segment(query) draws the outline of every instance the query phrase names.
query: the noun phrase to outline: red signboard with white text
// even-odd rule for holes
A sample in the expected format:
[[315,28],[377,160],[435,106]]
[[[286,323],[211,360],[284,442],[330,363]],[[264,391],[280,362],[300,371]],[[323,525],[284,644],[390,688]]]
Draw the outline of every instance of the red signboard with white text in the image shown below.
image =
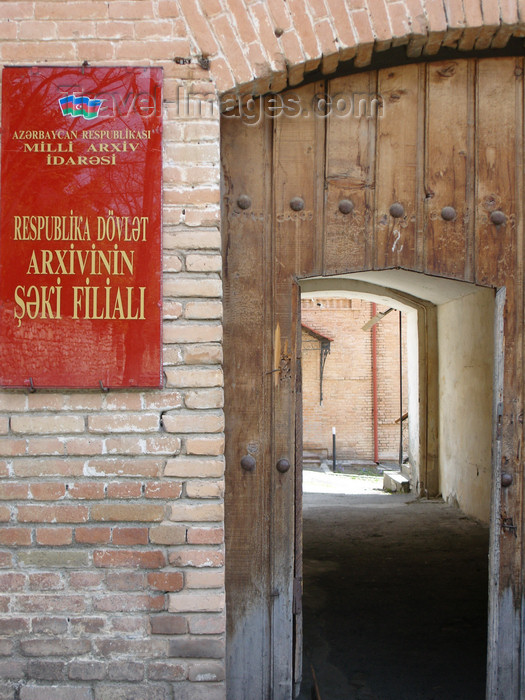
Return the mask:
[[5,387],[76,388],[157,387],[161,385],[161,222],[162,70],[154,68],[5,67],[2,72],[2,120],[0,254],[0,385]]

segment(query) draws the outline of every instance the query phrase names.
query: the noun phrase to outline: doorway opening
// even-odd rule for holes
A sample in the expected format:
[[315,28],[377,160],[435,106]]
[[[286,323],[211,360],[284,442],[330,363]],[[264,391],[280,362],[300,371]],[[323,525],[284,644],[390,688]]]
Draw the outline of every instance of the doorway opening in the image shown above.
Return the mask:
[[[335,475],[329,453],[325,462],[304,463],[303,528],[304,595],[303,600],[304,640],[302,699],[310,697],[379,700],[484,697],[488,616],[488,553],[492,479],[493,370],[498,353],[494,343],[495,297],[493,289],[399,270],[301,280],[303,306],[351,308],[351,299],[377,304],[379,309],[402,311],[405,325],[404,391],[408,426],[401,461],[409,463],[410,492],[392,493],[383,490],[382,477],[359,476],[360,469],[337,469]],[[323,406],[338,398],[330,392],[330,354],[324,363]],[[337,333],[328,323],[312,330],[331,339],[331,352],[335,352]],[[308,418],[313,409],[303,403],[304,435],[311,434]],[[359,362],[348,360],[346,374],[359,370]],[[351,402],[354,398],[346,393],[342,401]],[[363,344],[371,342],[363,331]],[[330,426],[320,427],[325,434]]]

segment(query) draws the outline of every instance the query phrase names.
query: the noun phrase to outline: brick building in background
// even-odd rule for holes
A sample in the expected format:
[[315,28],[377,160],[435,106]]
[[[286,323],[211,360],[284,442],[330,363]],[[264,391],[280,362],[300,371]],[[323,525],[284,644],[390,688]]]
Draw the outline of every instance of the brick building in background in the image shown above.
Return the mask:
[[[226,608],[224,528],[224,426],[222,351],[220,96],[259,95],[330,77],[342,64],[346,73],[367,68],[378,56],[391,63],[435,57],[441,49],[463,51],[505,50],[521,56],[525,25],[522,2],[441,0],[359,1],[325,0],[5,0],[0,3],[0,60],[3,66],[153,66],[163,68],[163,338],[164,386],[156,390],[71,390],[0,390],[0,700],[223,700],[226,696]],[[494,674],[519,674],[519,653],[510,642],[499,647]],[[502,616],[520,615],[517,598],[505,597]],[[272,689],[275,698],[291,698],[290,682]],[[515,571],[509,563],[501,589],[510,592]],[[514,561],[512,551],[504,549],[505,561]],[[272,605],[278,602],[273,590],[267,593]]]
[[[372,330],[363,331],[363,326],[374,316],[372,303],[358,299],[319,298],[314,300],[306,299],[301,303],[302,335],[303,418],[303,444],[305,452],[318,451],[332,458],[332,426],[336,428],[336,459],[374,461],[374,395]],[[400,433],[398,420],[400,411],[399,394],[399,312],[388,313],[376,326],[377,456],[379,460],[398,461]],[[322,384],[323,400],[320,404],[320,362],[321,342],[308,329],[330,337],[330,352],[325,361]],[[403,415],[407,410],[407,362],[405,321],[403,327]],[[387,306],[377,305],[377,314],[387,311]],[[404,454],[407,449],[407,431],[404,427]]]

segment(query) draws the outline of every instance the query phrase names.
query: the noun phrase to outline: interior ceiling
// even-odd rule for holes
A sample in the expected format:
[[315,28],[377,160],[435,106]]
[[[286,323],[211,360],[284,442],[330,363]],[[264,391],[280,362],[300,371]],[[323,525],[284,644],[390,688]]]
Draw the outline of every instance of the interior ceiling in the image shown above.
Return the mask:
[[[388,269],[390,270],[361,272],[334,276],[309,278],[300,282],[306,296],[311,296],[310,282],[323,280],[328,287],[322,291],[323,295],[341,294],[342,289],[337,289],[338,285],[337,280],[344,280],[362,282],[379,286],[383,288],[383,297],[385,288],[404,293],[437,305],[443,304],[458,298],[478,291],[481,287],[471,283],[448,279],[400,269]],[[321,290],[317,289],[315,295],[319,297]],[[333,281],[333,287],[329,282]],[[344,286],[348,291],[348,285]],[[332,290],[327,289],[332,286]]]

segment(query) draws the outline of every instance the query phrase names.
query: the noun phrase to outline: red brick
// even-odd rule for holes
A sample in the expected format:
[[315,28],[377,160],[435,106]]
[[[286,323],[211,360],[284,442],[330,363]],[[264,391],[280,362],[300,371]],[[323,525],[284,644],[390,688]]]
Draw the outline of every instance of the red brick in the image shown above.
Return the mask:
[[34,8],[32,3],[22,3],[18,0],[14,1],[5,0],[2,4],[2,17],[7,20],[14,20],[31,19],[34,15]]
[[186,526],[182,525],[168,524],[166,525],[161,525],[150,528],[150,541],[155,544],[164,545],[170,545],[183,544],[186,540]]
[[27,546],[31,544],[31,531],[29,528],[9,527],[5,527],[0,528],[0,545],[6,545]]
[[156,498],[169,499],[180,498],[182,491],[182,486],[181,482],[169,481],[163,482],[150,482],[145,484],[144,494],[146,498]]
[[0,573],[0,591],[10,591],[21,590],[25,587],[26,577],[24,574],[10,573]]
[[12,565],[12,555],[8,552],[1,552],[0,550],[0,567],[8,567]]
[[[29,413],[19,415],[11,417],[11,429],[14,433],[37,434],[53,434],[74,433],[83,432],[85,428],[83,417],[71,415],[58,415],[36,416]],[[20,44],[26,46],[28,44]],[[43,46],[46,44],[39,44]]]
[[44,40],[52,40],[57,38],[56,26],[52,23],[44,21],[26,21],[20,23],[18,37],[18,39],[22,41],[31,40],[43,41]]
[[188,528],[187,533],[187,540],[189,544],[221,544],[224,540],[224,528]]
[[[28,633],[30,626],[28,618],[16,617],[5,617],[5,616],[0,619],[0,634],[5,635],[12,635],[22,633]],[[3,674],[1,678],[6,678]]]
[[64,545],[72,543],[72,535],[73,531],[72,528],[36,528],[36,540],[39,545]]
[[91,617],[75,617],[71,618],[70,623],[74,633],[81,635],[84,634],[94,634],[103,631],[106,623],[106,618],[100,617]]
[[225,15],[212,19],[211,23],[216,35],[219,39],[223,51],[228,61],[238,83],[247,82],[252,79],[253,76],[251,68],[245,58],[242,47],[236,34],[230,23],[229,18]]
[[110,482],[107,487],[107,495],[108,499],[116,499],[139,498],[142,496],[142,484],[139,482]]
[[110,433],[151,432],[158,431],[159,425],[159,413],[127,413],[105,414],[93,415],[88,417],[88,431],[93,432]]
[[179,4],[186,19],[190,27],[192,33],[203,55],[213,55],[217,53],[218,47],[208,23],[203,16],[200,11],[199,3],[195,0],[180,0]]
[[183,575],[179,572],[164,572],[160,573],[150,573],[147,578],[149,586],[155,589],[165,591],[180,591],[183,587]]
[[9,438],[0,438],[0,455],[6,457],[24,455],[26,452],[26,448],[27,444],[25,439]]
[[46,506],[29,505],[18,507],[18,520],[21,522],[57,522],[61,523],[76,522],[85,522],[88,518],[88,508],[84,506],[60,505]]
[[117,527],[113,529],[112,540],[113,544],[128,545],[143,545],[148,544],[148,528],[132,528],[134,527],[126,528]]
[[177,0],[159,0],[158,7],[159,16],[163,18],[174,18],[179,16],[179,6]]
[[136,392],[124,392],[112,393],[106,394],[105,409],[113,411],[140,411],[142,408],[141,394]]
[[[87,438],[79,437],[63,438],[63,444],[66,454],[71,455],[97,455],[103,453],[104,442],[101,438],[91,437]],[[31,447],[31,442],[29,446]]]
[[134,36],[134,23],[129,21],[123,21],[121,22],[114,20],[106,22],[97,22],[96,27],[97,37],[100,39],[132,39]]
[[35,11],[35,17],[38,19],[63,19],[67,20],[76,19],[105,19],[108,15],[108,3],[104,0],[86,0],[75,2],[73,8],[71,3],[39,0],[36,4]]
[[75,541],[79,543],[90,544],[106,544],[110,542],[111,538],[111,528],[107,527],[98,527],[77,527],[75,530]]
[[42,616],[44,617],[34,617],[32,620],[32,630],[34,634],[43,634],[47,635],[51,634],[55,635],[62,634],[67,631],[68,622],[66,618],[60,617]]
[[208,567],[219,567],[224,565],[224,555],[222,551],[216,550],[192,549],[187,548],[169,553],[169,563],[175,566]]
[[135,635],[139,634],[144,637],[147,633],[147,620],[146,616],[140,616],[134,615],[132,616],[123,616],[113,617],[111,621],[111,627],[114,632],[121,633],[128,635]]
[[11,517],[11,511],[9,507],[5,506],[0,506],[0,522],[9,522],[9,521]]
[[[127,436],[114,436],[116,437],[107,438],[105,442],[108,455],[109,454],[134,455],[140,455],[146,452],[143,437]],[[125,473],[113,472],[117,475],[133,476],[133,472],[129,473],[123,472]],[[141,475],[144,472],[140,472]]]
[[77,572],[72,572],[69,577],[71,588],[82,589],[87,588],[87,589],[100,587],[104,579],[103,573],[95,571],[81,571]]
[[93,561],[95,566],[103,568],[119,567],[124,568],[162,568],[166,563],[165,554],[159,550],[139,551],[135,550],[96,550],[93,554]]
[[29,574],[29,588],[33,590],[56,590],[64,587],[64,583],[60,574],[54,573],[35,573],[33,574]]
[[86,482],[82,483],[76,483],[69,485],[68,492],[71,497],[72,498],[80,500],[99,500],[105,498],[105,487],[103,483],[95,483]]
[[127,521],[154,522],[163,520],[164,516],[164,507],[160,505],[148,504],[98,504],[93,506],[92,505],[91,516],[94,521]]
[[39,458],[13,460],[13,469],[16,476],[21,477],[29,477],[60,476],[69,477],[82,475],[84,466],[83,462],[70,459],[65,460],[61,459],[45,458]]
[[[154,478],[158,476],[165,461],[157,458],[140,458],[136,459],[124,458],[110,458],[90,459],[85,466],[86,475],[95,476],[138,476]],[[111,444],[115,444],[115,451],[117,451],[117,446],[113,440],[105,442],[109,451],[111,448]],[[133,437],[134,444],[136,442],[139,452],[142,452],[142,444]],[[180,440],[178,443],[180,448]]]
[[103,41],[95,41],[91,40],[87,41],[82,41],[76,40],[75,44],[78,54],[80,60],[93,62],[98,61],[109,60],[113,58],[114,54],[114,48],[109,42]]
[[60,499],[64,497],[66,492],[66,489],[64,484],[53,482],[44,482],[40,483],[33,483],[30,485],[31,495],[35,500],[51,501]]
[[163,635],[186,634],[188,629],[188,624],[186,618],[182,616],[171,614],[163,614],[161,615],[154,615],[150,617],[151,633]]
[[113,594],[106,593],[103,597],[94,601],[93,605],[95,610],[109,612],[147,611],[159,611],[165,609],[166,602],[164,595],[152,595],[127,593]]
[[41,595],[34,593],[30,595],[18,595],[16,599],[16,606],[18,610],[25,612],[35,612],[39,613],[43,612],[47,613],[52,612],[66,612],[71,613],[84,611],[86,606],[86,601],[84,596],[80,595],[67,595],[64,591],[57,595],[51,595],[49,594]]
[[146,574],[143,572],[133,572],[127,571],[123,574],[122,572],[108,572],[106,576],[106,585],[110,590],[131,591],[143,591],[146,587]]
[[28,496],[28,485],[21,483],[8,483],[4,482],[0,484],[0,500],[13,500],[26,499]]
[[78,39],[83,38],[83,39],[96,37],[97,33],[97,23],[83,20],[71,21],[60,21],[56,23],[58,35],[58,39]]
[[259,41],[259,37],[247,9],[247,3],[242,0],[229,0],[228,4],[230,11],[234,16],[235,22],[240,38],[244,44],[248,44]]
[[141,2],[136,2],[136,0],[113,0],[109,4],[109,17],[115,19],[124,19],[141,20],[154,17],[153,3],[149,0],[141,0]]

